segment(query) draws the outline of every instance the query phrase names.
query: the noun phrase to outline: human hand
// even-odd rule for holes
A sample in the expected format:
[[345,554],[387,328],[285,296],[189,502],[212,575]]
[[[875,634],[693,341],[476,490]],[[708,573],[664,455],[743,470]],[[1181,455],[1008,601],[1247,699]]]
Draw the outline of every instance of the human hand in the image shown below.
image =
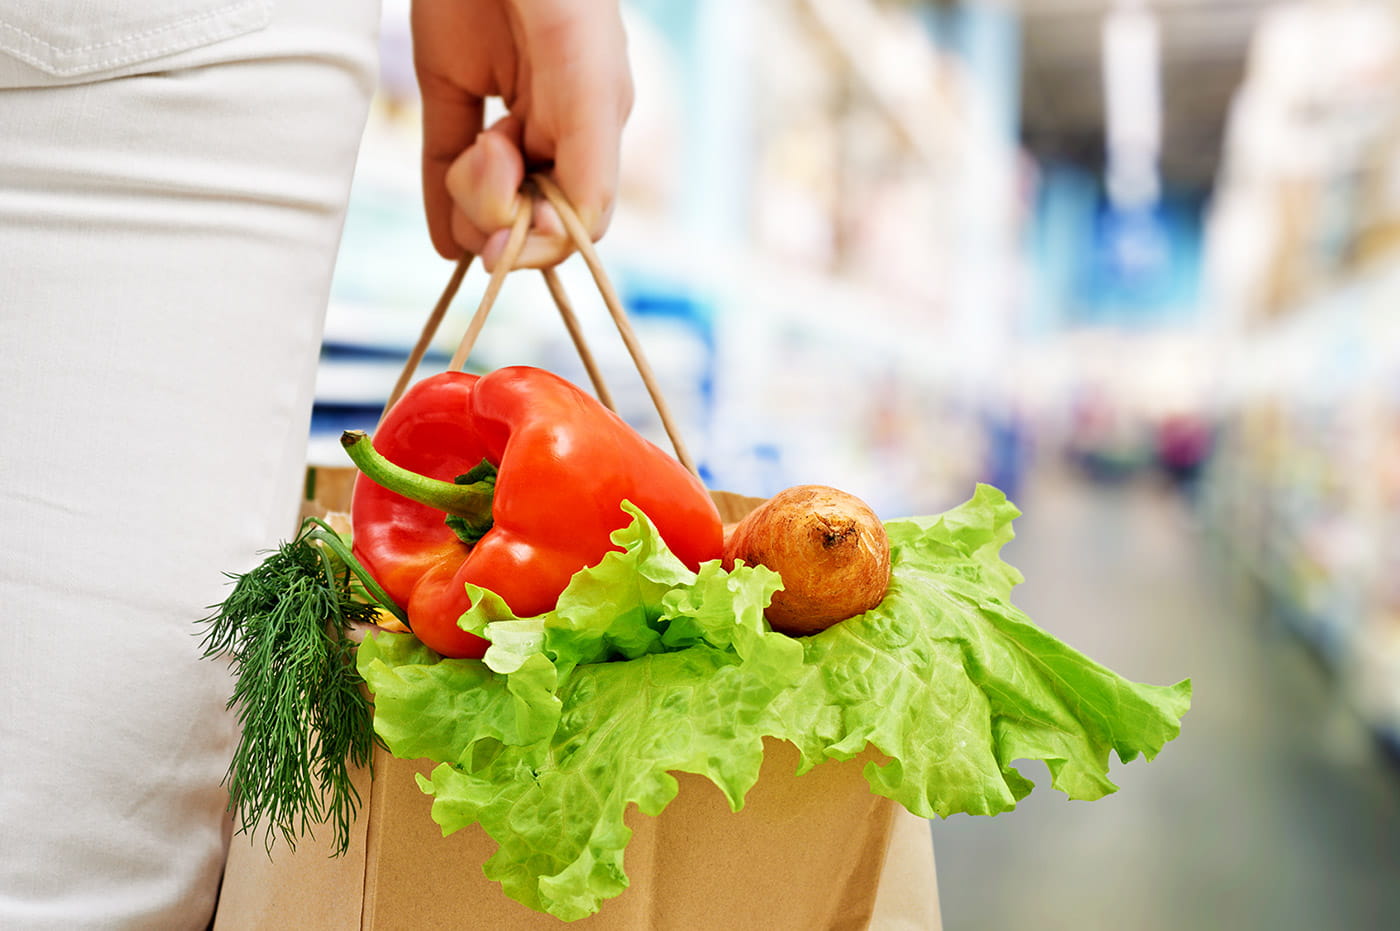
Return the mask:
[[[414,0],[412,15],[415,63],[423,101],[423,182],[428,224],[433,244],[442,256],[454,259],[465,250],[479,255],[489,270],[499,258],[517,207],[517,195],[527,170],[548,169],[595,241],[605,232],[611,217],[617,186],[621,131],[632,106],[633,90],[618,0]],[[518,265],[545,268],[564,259],[573,248],[558,216],[546,203],[537,207]],[[502,97],[509,114],[487,130],[483,128],[485,98]]]

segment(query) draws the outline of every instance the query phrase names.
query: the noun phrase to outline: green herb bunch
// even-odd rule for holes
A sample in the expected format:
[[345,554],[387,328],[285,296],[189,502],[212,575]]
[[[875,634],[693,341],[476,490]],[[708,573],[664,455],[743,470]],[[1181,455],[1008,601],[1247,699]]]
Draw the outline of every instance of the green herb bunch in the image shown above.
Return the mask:
[[293,850],[300,836],[311,836],[313,825],[331,823],[335,854],[344,854],[361,798],[350,778],[351,767],[368,766],[375,741],[370,704],[355,665],[355,644],[347,635],[353,625],[373,623],[381,606],[403,619],[403,613],[352,556],[345,540],[323,520],[310,518],[292,541],[283,543],[258,566],[245,574],[230,574],[234,590],[202,623],[209,625],[202,642],[205,658],[230,657],[236,682],[228,707],[237,709],[242,735],[225,779],[239,832],[253,836],[262,824],[269,853],[279,837]]

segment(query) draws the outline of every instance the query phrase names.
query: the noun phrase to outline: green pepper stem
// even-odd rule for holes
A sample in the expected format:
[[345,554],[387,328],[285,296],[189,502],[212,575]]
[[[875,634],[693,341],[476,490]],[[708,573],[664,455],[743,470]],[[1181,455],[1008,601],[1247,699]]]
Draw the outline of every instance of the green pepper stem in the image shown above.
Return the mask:
[[493,483],[483,482],[462,485],[430,478],[400,467],[383,457],[374,447],[367,433],[350,429],[342,434],[341,442],[357,468],[369,478],[384,488],[416,502],[461,517],[474,524],[490,524],[493,498]]

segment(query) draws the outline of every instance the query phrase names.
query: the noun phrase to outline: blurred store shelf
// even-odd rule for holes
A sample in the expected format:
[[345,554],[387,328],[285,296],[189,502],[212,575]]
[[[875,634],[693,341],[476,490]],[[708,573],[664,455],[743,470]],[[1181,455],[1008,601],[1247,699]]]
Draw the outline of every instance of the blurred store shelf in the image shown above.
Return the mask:
[[1255,34],[1245,81],[1236,98],[1207,238],[1208,295],[1217,313],[1224,361],[1219,389],[1222,442],[1208,486],[1206,516],[1236,566],[1265,586],[1268,613],[1307,644],[1327,670],[1339,697],[1384,741],[1400,746],[1400,586],[1395,582],[1400,539],[1400,314],[1400,98],[1400,6],[1389,2],[1300,3],[1272,8]]
[[1207,491],[1207,516],[1240,569],[1256,577],[1269,592],[1273,614],[1311,646],[1335,678],[1339,691],[1379,734],[1400,746],[1400,593],[1394,580],[1400,530],[1400,322],[1393,310],[1400,301],[1400,267],[1350,278],[1345,287],[1296,310],[1238,346],[1222,445]]

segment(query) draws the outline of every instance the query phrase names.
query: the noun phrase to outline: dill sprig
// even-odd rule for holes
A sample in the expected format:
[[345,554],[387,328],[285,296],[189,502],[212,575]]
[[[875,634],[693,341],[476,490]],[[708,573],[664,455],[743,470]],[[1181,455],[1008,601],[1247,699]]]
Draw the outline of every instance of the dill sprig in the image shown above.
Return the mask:
[[335,855],[344,854],[361,798],[350,778],[351,768],[367,766],[375,743],[371,708],[355,665],[355,643],[347,636],[351,625],[373,622],[381,606],[403,619],[403,613],[352,556],[343,538],[323,521],[311,517],[292,541],[283,543],[258,566],[245,574],[230,574],[234,591],[202,622],[208,625],[202,644],[206,658],[230,656],[236,682],[228,707],[236,708],[243,733],[225,778],[239,831],[254,837],[261,824],[269,853],[279,837],[294,851],[298,837],[311,834],[313,825],[331,823]]

